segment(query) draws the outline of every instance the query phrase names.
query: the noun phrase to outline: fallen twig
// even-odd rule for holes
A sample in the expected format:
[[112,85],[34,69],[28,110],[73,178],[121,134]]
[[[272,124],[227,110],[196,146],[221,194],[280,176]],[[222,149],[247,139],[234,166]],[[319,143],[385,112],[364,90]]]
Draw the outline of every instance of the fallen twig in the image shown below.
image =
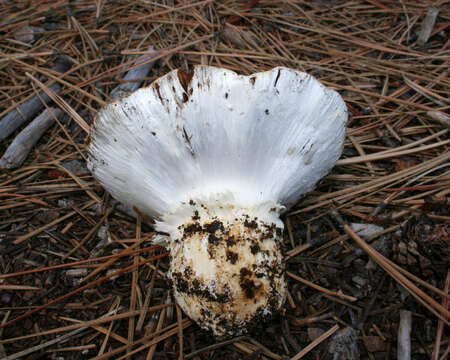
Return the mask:
[[[122,80],[128,81],[119,85],[113,89],[109,95],[111,100],[115,100],[120,98],[138,89],[143,81],[131,81],[144,78],[152,68],[155,62],[148,62],[153,56],[147,57],[141,57],[135,62],[134,66],[143,63],[143,65],[136,67],[134,67],[126,73]],[[153,51],[155,47],[151,46],[146,51]],[[156,51],[154,55],[157,55]]]
[[24,161],[33,147],[38,141],[48,128],[50,128],[56,119],[62,115],[62,110],[55,108],[48,108],[37,117],[17,135],[0,160],[0,168],[12,169],[20,166]]
[[398,331],[397,350],[397,360],[411,360],[411,338],[412,312],[405,310],[400,310],[400,322]]
[[32,75],[28,73],[25,74],[38,85],[45,93],[49,97],[69,115],[73,118],[73,119],[85,132],[89,133],[90,127],[85,121],[69,104],[50,88],[46,86]]
[[[50,97],[43,92],[39,96],[35,96],[17,107],[17,108],[11,111],[0,120],[0,142],[4,140],[8,137],[18,128],[37,114],[41,110],[44,105],[42,101],[47,104],[50,100]],[[68,67],[66,62],[59,61],[53,70],[60,72],[65,72]],[[61,87],[57,82],[47,87],[54,93],[60,93]]]

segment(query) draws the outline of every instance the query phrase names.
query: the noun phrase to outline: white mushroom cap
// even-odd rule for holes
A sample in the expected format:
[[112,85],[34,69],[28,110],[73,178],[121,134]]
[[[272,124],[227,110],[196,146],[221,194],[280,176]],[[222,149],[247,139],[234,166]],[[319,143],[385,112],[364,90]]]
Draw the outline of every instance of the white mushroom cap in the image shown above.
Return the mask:
[[[206,66],[197,66],[191,75],[175,70],[129,96],[104,107],[96,117],[91,136],[89,166],[95,177],[116,199],[156,219],[156,229],[170,235],[167,244],[172,258],[168,275],[172,280],[176,300],[189,316],[218,335],[241,333],[254,321],[279,309],[284,301],[286,284],[283,275],[279,233],[283,228],[278,212],[291,206],[331,169],[341,154],[347,117],[346,107],[341,97],[305,73],[281,67],[248,76],[241,76],[229,70]],[[231,234],[239,240],[234,244],[226,241]],[[253,244],[258,244],[261,253],[252,253]],[[252,273],[241,276],[241,269],[250,269]],[[267,228],[280,229],[268,235]],[[219,225],[212,234],[211,224]],[[252,222],[253,227],[245,226],[245,221]]]

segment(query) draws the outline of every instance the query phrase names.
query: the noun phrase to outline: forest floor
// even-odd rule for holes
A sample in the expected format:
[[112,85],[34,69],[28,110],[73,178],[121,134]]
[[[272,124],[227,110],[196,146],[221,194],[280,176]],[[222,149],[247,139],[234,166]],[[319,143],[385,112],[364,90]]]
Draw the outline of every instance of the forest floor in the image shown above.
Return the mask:
[[[104,0],[50,1],[1,0],[0,4],[0,150],[2,154],[0,176],[0,358],[5,359],[297,359],[397,359],[444,359],[449,355],[448,308],[450,237],[450,154],[449,129],[450,3],[443,1],[372,0],[196,1]],[[86,167],[87,133],[97,111],[111,99],[112,90],[120,85],[144,86],[177,67],[189,72],[195,64],[214,65],[248,75],[281,65],[307,72],[342,95],[348,107],[349,117],[343,154],[333,170],[285,216],[285,256],[289,293],[284,309],[269,322],[245,336],[217,340],[176,309],[165,276],[169,261],[165,249],[152,245],[153,227],[124,213],[94,179]],[[146,73],[128,79],[123,76],[135,67],[136,58],[154,66]],[[48,107],[46,119],[35,119]]]

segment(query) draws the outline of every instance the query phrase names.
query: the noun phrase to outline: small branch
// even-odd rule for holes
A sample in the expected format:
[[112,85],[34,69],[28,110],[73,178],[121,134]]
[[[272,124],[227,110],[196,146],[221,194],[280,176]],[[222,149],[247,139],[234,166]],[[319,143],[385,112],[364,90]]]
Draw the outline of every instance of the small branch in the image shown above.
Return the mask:
[[[22,104],[2,118],[0,122],[0,141],[2,141],[9,137],[14,131],[26,122],[32,118],[40,111],[44,104],[43,103],[47,103],[51,100],[49,96],[42,92],[40,95],[43,101],[42,103],[40,98],[36,96],[32,98],[26,102]],[[55,83],[47,88],[51,89],[54,93],[59,93],[61,89],[60,85]]]
[[411,336],[412,314],[410,311],[402,310],[400,312],[400,321],[398,333],[397,346],[397,360],[411,360],[411,341],[410,334]]
[[54,92],[48,87],[30,74],[29,72],[25,74],[38,85],[45,93],[47,95],[62,109],[69,115],[70,115],[75,122],[86,132],[89,133],[90,127],[72,107],[58,95]]
[[60,117],[62,114],[62,110],[55,108],[48,108],[37,117],[17,135],[0,160],[0,168],[11,169],[20,167],[33,147],[39,140],[44,133],[52,126],[56,118]]
[[[119,85],[112,90],[109,96],[111,100],[116,100],[138,89],[143,81],[131,81],[146,77],[148,73],[152,68],[155,62],[148,62],[148,60],[157,55],[156,51],[154,55],[146,57],[140,57],[133,65],[137,65],[141,63],[145,63],[141,66],[135,67],[128,71],[127,73],[123,78],[126,82]],[[154,47],[150,46],[146,51],[154,51]]]
[[[52,99],[43,92],[39,96],[35,96],[17,107],[17,108],[11,111],[0,120],[0,142],[7,138],[18,128],[26,122],[33,118],[42,108],[44,106],[43,102],[47,103]],[[58,63],[53,70],[60,72],[65,72],[67,69],[67,64],[63,62],[58,62]],[[48,87],[53,93],[60,93],[61,87],[57,82]]]

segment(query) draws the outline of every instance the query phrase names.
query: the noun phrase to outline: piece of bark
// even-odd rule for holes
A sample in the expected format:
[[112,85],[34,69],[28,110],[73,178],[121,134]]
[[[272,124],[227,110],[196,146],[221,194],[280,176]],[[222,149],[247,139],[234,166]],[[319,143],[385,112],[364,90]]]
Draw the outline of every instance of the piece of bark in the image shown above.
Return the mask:
[[[5,115],[0,121],[0,142],[4,140],[8,137],[18,128],[36,116],[43,107],[44,106],[43,102],[47,103],[51,100],[44,92],[40,92],[39,97],[35,96],[33,97]],[[52,70],[63,73],[69,68],[69,63],[60,58]],[[55,83],[48,87],[54,92],[59,94],[61,88],[60,84]]]
[[427,14],[421,26],[421,29],[419,34],[418,41],[419,46],[424,46],[427,42],[430,37],[435,24],[435,22],[439,12],[439,9],[435,7],[430,7],[428,10]]
[[412,316],[412,312],[405,310],[400,310],[400,322],[398,331],[397,348],[397,360],[411,360],[411,336]]
[[63,113],[62,110],[55,108],[49,108],[44,111],[17,135],[0,160],[0,168],[11,169],[19,167],[26,158],[33,147],[41,137],[55,121],[55,117],[59,117]]
[[[147,76],[147,75],[152,68],[155,62],[149,62],[147,63],[129,70],[122,80],[128,81],[119,85],[113,89],[109,95],[111,100],[116,100],[138,89],[143,81],[131,81],[134,80],[141,79]],[[158,55],[155,53],[139,60],[135,62],[135,66],[136,65],[143,62],[148,60]],[[155,47],[151,46],[146,51],[153,51]]]

